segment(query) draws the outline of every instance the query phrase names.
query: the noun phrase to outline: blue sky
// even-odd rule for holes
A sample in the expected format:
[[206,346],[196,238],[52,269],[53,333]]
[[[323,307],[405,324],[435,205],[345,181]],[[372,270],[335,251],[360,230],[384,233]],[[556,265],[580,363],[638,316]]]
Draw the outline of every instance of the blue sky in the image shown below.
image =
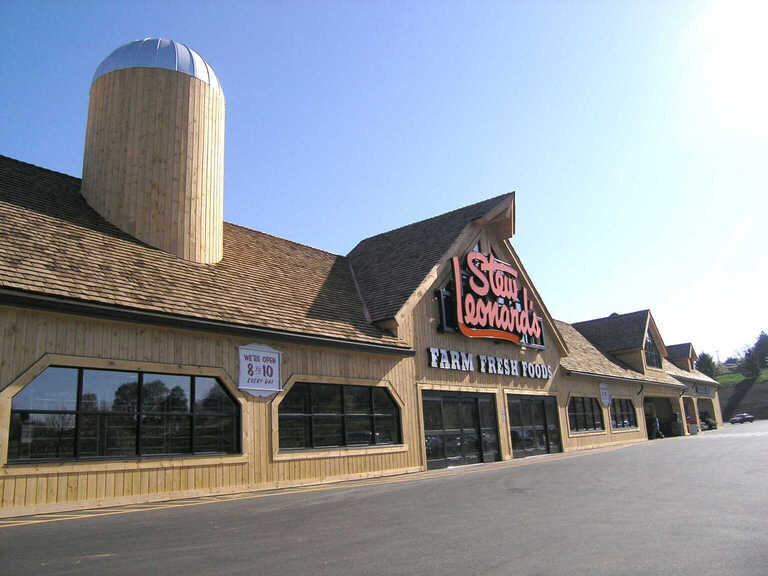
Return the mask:
[[96,66],[115,48],[137,38],[160,36],[189,44],[214,67],[226,95],[225,220],[344,255],[362,238],[515,189],[518,231],[512,242],[553,316],[570,322],[650,307],[667,344],[692,340],[696,349],[725,357],[752,342],[768,325],[765,225],[768,212],[768,83],[765,65],[768,43],[761,29],[768,15],[762,2],[480,2],[45,2],[4,0],[0,5],[0,153],[80,177],[89,85]]

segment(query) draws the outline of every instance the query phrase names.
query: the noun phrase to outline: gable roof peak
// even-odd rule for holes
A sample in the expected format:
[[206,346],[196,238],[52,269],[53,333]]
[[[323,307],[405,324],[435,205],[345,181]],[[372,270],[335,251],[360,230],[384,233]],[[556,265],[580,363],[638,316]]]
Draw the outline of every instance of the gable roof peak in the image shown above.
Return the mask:
[[470,223],[491,214],[505,202],[514,202],[514,192],[504,194],[367,238],[358,243],[348,255],[364,299],[374,322],[394,318],[408,299],[422,283],[432,269],[448,251]]
[[360,241],[356,247],[365,242],[384,236],[390,235],[415,226],[426,225],[433,221],[449,217],[458,216],[462,213],[467,212],[483,212],[478,215],[472,217],[468,220],[474,220],[482,216],[489,211],[503,200],[511,196],[515,196],[513,191],[484,200],[465,206],[434,216],[367,237]]

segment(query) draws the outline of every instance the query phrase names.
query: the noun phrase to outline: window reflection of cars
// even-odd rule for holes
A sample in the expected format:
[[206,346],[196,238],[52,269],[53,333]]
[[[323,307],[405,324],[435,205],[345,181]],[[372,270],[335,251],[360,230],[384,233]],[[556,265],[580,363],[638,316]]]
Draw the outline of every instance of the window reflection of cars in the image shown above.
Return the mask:
[[741,413],[733,416],[730,420],[730,424],[744,423],[748,422],[752,424],[754,420],[754,416],[748,413]]

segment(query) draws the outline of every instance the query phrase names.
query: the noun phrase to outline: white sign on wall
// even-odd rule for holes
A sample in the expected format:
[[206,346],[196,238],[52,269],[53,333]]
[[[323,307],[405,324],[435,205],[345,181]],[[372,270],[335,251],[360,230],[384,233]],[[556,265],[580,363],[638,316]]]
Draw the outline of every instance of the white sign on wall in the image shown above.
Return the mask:
[[239,375],[238,388],[256,397],[264,397],[272,395],[282,390],[281,369],[281,353],[267,346],[252,344],[239,347]]
[[610,404],[610,395],[608,390],[608,386],[604,384],[600,384],[600,395],[601,401],[607,408]]

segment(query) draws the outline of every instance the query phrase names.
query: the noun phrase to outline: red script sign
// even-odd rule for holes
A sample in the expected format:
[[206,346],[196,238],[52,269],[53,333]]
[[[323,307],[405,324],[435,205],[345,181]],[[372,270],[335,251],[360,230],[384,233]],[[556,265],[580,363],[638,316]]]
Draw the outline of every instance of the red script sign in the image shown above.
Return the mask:
[[[467,284],[469,290],[464,295],[461,277],[461,270],[458,257],[452,257],[456,295],[456,311],[459,331],[467,337],[476,338],[494,338],[519,343],[521,335],[528,335],[538,340],[541,333],[541,327],[532,302],[528,297],[527,288],[518,286],[518,272],[510,266],[495,259],[492,254],[487,257],[478,251],[472,251],[466,255],[466,265],[471,275]],[[510,301],[517,301],[521,303],[521,310],[517,309]],[[518,297],[522,288],[522,300]]]

